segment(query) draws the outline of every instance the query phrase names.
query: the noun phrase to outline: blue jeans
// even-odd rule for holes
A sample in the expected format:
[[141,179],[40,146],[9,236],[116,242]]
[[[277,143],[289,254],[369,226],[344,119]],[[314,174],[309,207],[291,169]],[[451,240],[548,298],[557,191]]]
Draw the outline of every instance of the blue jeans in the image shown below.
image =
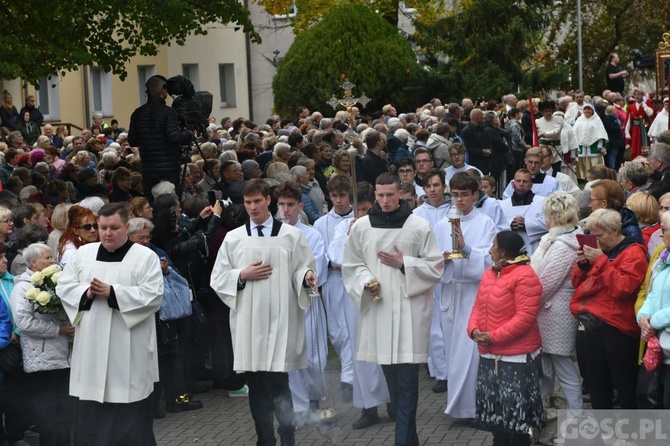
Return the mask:
[[418,400],[418,382],[419,364],[395,364],[391,365],[382,365],[383,370],[389,391],[392,406],[396,413],[396,422],[395,441],[396,445],[405,446],[412,446],[419,445],[418,435],[416,428],[416,419]]

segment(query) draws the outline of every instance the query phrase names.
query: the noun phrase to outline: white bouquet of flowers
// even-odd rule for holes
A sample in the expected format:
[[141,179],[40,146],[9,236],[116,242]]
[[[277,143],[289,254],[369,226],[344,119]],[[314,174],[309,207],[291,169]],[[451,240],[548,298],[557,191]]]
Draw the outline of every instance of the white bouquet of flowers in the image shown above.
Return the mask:
[[65,321],[68,319],[67,315],[63,307],[61,300],[57,295],[55,291],[56,285],[62,273],[61,268],[57,265],[52,265],[40,271],[34,273],[31,278],[31,282],[33,286],[26,291],[26,297],[32,305],[34,311],[41,314],[53,314],[58,320]]

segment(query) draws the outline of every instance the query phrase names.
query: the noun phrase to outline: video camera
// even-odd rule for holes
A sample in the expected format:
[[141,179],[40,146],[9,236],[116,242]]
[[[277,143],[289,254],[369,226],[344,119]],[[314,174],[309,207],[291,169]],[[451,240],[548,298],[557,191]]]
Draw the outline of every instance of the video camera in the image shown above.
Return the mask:
[[209,123],[209,117],[212,111],[213,95],[207,91],[200,91],[196,92],[192,83],[186,76],[178,75],[167,79],[167,91],[174,99],[171,107],[176,111],[181,126],[192,131],[194,130],[203,135],[207,134],[207,127]]
[[644,56],[642,52],[638,49],[635,49],[630,52],[635,58],[633,62],[634,68],[642,70],[645,69],[655,69],[655,56]]

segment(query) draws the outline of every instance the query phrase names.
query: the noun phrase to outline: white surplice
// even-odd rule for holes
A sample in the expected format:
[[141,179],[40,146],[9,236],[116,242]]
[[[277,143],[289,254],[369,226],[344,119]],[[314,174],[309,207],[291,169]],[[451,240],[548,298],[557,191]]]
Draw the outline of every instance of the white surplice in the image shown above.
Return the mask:
[[[57,285],[57,293],[61,298],[65,310],[76,329],[73,348],[70,387],[70,394],[82,400],[95,401],[102,403],[131,403],[145,399],[152,393],[154,382],[158,382],[158,370],[155,314],[160,307],[163,293],[163,279],[158,256],[151,250],[138,244],[133,244],[121,262],[107,262],[96,260],[100,243],[82,245],[70,258]],[[80,303],[94,277],[113,286],[119,310],[111,308],[106,299],[96,298],[92,300],[90,310],[80,311]]]
[[[372,362],[353,360],[352,365],[353,406],[359,408],[372,408],[390,401],[386,380],[380,365]],[[354,301],[350,298],[345,289],[342,280],[341,269],[331,270],[330,278],[336,277],[340,286],[339,291],[343,303],[345,327],[352,344],[352,354],[357,341],[360,318],[360,312]],[[331,263],[340,268],[343,261],[344,246],[348,237],[348,231],[353,218],[349,218],[340,223],[336,228],[333,239],[328,248],[327,253]],[[334,285],[331,289],[335,292]]]
[[[441,277],[443,268],[442,255],[428,222],[414,215],[409,215],[401,228],[393,229],[372,227],[368,216],[360,218],[353,225],[345,247],[342,271],[346,290],[359,308],[361,315],[356,351],[356,359],[381,364],[422,363],[427,360],[430,322],[433,304],[433,288]],[[394,246],[398,247],[404,255],[404,275],[399,269],[382,264],[377,254],[379,250],[394,253]],[[381,302],[372,302],[370,293],[363,287],[374,279],[380,283]]]
[[[316,271],[314,256],[301,230],[283,223],[276,237],[250,237],[246,224],[227,234],[219,251],[211,277],[210,286],[230,309],[230,321],[234,355],[234,370],[238,372],[250,371],[287,372],[307,367],[305,335],[305,309],[310,305],[309,290],[303,286],[305,274],[310,270]],[[242,289],[237,289],[240,272],[250,264],[259,261],[273,266],[272,275],[266,280],[247,281]]]
[[[450,363],[458,365],[449,368],[447,379],[448,383],[446,414],[454,418],[474,418],[476,410],[476,384],[479,359],[476,343],[468,336],[467,326],[482,275],[492,262],[489,252],[498,229],[491,219],[474,208],[470,213],[462,217],[460,223],[466,245],[470,250],[468,258],[453,260],[446,263],[443,276],[439,285],[439,311],[445,346],[445,351]],[[446,219],[436,225],[435,232],[441,251],[453,251],[451,223]]]
[[522,216],[525,218],[525,230],[520,230],[516,231],[524,240],[527,251],[527,255],[531,256],[539,244],[541,238],[547,231],[545,218],[542,210],[543,196],[534,195],[531,205],[513,206],[510,198],[500,201],[500,205],[507,222],[506,227],[509,228],[512,221],[515,217]]

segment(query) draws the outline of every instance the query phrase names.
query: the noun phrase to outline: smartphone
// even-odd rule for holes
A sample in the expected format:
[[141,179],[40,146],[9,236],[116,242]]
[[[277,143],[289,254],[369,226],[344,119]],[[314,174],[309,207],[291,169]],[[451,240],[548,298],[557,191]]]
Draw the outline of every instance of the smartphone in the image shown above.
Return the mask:
[[598,247],[597,243],[597,239],[595,235],[589,234],[577,234],[576,237],[580,247],[587,246],[594,248]]
[[210,206],[214,206],[216,202],[217,199],[216,192],[215,190],[209,190],[207,193],[208,201],[210,205]]

